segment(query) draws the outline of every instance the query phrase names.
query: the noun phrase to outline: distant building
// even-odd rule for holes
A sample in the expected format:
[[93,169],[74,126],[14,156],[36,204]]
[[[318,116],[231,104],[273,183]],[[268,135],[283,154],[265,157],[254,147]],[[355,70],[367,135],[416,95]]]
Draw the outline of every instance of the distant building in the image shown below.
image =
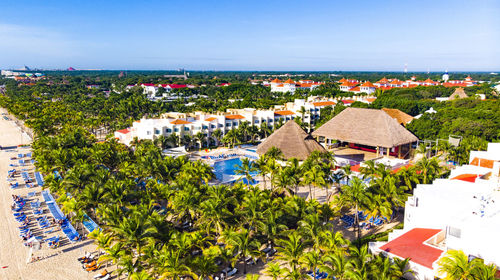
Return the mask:
[[294,81],[289,78],[285,82],[281,82],[280,80],[276,78],[270,82],[271,90],[271,92],[281,92],[283,93],[288,92],[293,93],[298,89],[303,89],[312,90],[323,84],[323,83],[311,81],[312,80],[301,80],[297,82]]

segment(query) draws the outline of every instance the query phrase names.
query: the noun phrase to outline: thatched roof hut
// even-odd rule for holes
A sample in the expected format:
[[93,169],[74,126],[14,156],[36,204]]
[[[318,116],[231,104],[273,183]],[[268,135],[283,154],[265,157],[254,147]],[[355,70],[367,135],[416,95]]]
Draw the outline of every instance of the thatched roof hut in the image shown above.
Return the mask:
[[391,148],[406,144],[412,143],[418,141],[418,138],[405,128],[398,123],[398,121],[390,116],[382,110],[358,108],[347,108],[311,134],[314,136],[322,136],[328,139],[334,139],[347,142],[376,147],[380,147]]
[[257,153],[261,155],[265,154],[270,148],[275,147],[281,150],[285,159],[296,158],[300,160],[304,160],[314,151],[326,152],[325,148],[322,146],[312,137],[306,132],[294,121],[290,120],[268,137],[265,141],[258,145],[257,149]]
[[468,98],[468,95],[465,93],[464,88],[458,87],[460,88],[456,88],[454,92],[449,98],[449,100],[453,100],[458,99]]
[[410,115],[397,109],[386,108],[382,108],[382,110],[394,119],[396,119],[400,124],[405,125],[413,120],[414,118]]

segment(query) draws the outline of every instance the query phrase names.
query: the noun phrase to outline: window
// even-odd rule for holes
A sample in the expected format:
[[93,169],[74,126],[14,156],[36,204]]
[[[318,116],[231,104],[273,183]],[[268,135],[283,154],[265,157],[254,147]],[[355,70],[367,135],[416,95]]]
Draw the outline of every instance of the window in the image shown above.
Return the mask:
[[227,128],[228,127],[231,127],[231,123],[226,123]]
[[255,124],[259,124],[259,120],[255,120],[254,122]]
[[223,124],[218,124],[218,126],[222,128],[223,126]]
[[202,129],[208,129],[208,126],[204,125],[203,124]]
[[175,133],[176,132],[179,132],[179,128],[174,128]]
[[271,123],[273,122],[273,119],[269,119],[268,122]]
[[215,126],[217,125],[210,125],[210,126],[212,129],[217,127]]
[[155,129],[155,134],[157,134],[157,135],[161,133],[161,131],[157,129]]
[[237,126],[238,124],[238,122],[233,122],[233,126]]
[[461,230],[459,228],[449,227],[448,230],[449,235],[454,237],[459,238],[461,237]]
[[166,129],[165,130],[166,133],[171,133],[172,131],[172,129],[168,128]]
[[147,131],[147,135],[151,135],[151,131]]
[[189,131],[190,130],[189,127],[184,127],[184,131]]

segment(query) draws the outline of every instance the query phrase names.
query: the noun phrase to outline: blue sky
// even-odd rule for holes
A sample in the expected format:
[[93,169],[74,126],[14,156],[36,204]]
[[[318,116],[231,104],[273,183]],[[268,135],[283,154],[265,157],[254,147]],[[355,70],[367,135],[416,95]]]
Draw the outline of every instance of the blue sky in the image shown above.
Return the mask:
[[25,64],[31,67],[50,68],[65,68],[72,66],[78,69],[172,69],[180,68],[206,70],[312,70],[325,71],[348,70],[402,70],[406,62],[409,71],[500,71],[500,0],[431,0],[408,1],[404,0],[312,1],[234,1],[219,0],[189,1],[134,1],[130,0],[112,1],[60,1],[2,0],[0,4],[0,68],[18,68]]

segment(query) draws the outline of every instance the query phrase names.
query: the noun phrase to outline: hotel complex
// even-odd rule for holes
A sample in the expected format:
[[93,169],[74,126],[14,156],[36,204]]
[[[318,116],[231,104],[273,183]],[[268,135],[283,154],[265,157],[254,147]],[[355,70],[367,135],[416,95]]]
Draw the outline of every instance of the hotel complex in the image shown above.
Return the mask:
[[451,171],[448,179],[437,179],[431,184],[421,184],[416,187],[406,203],[405,208],[404,229],[395,231],[389,234],[389,241],[370,243],[370,249],[375,253],[381,253],[393,258],[410,258],[411,269],[415,271],[415,279],[431,280],[435,277],[442,277],[437,272],[438,268],[437,261],[450,249],[461,250],[468,255],[469,259],[480,258],[487,264],[500,265],[500,244],[497,239],[500,232],[500,143],[489,143],[487,151],[472,151],[470,155],[469,164],[461,166]]
[[314,124],[320,117],[321,109],[327,107],[333,107],[337,102],[341,102],[348,106],[356,101],[368,103],[373,102],[374,98],[364,98],[360,97],[352,99],[330,99],[314,97],[309,97],[307,100],[303,99],[297,99],[293,102],[286,103],[267,110],[261,110],[252,108],[238,109],[229,109],[225,112],[220,112],[212,114],[203,112],[185,113],[181,113],[173,112],[164,114],[161,118],[153,119],[142,119],[133,123],[132,127],[120,130],[115,132],[115,136],[119,141],[128,145],[136,137],[139,139],[155,139],[161,135],[166,136],[174,133],[180,136],[187,134],[193,136],[199,133],[203,134],[207,137],[211,137],[213,132],[219,128],[223,135],[230,130],[239,127],[242,122],[247,122],[249,125],[260,126],[264,123],[271,127],[281,121],[284,123],[297,117],[303,118],[302,121],[310,125]]

